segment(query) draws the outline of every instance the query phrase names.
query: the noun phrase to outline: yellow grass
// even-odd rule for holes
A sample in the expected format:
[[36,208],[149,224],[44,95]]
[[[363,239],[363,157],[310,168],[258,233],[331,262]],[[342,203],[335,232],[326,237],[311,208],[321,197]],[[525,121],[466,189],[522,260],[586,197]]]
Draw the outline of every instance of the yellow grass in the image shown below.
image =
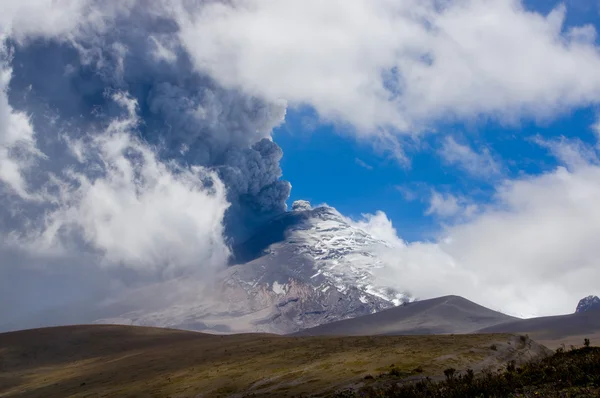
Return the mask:
[[399,336],[355,337],[284,337],[269,335],[246,335],[218,336],[164,329],[98,325],[43,329],[5,334],[0,334],[0,397],[24,396],[39,397],[127,397],[192,397],[196,396],[217,397],[253,392],[259,395],[283,396],[333,391],[362,381],[367,374],[378,375],[394,367],[409,373],[420,366],[426,374],[438,374],[450,366],[459,369],[475,365],[498,353],[488,348],[493,344],[507,346],[510,335]]

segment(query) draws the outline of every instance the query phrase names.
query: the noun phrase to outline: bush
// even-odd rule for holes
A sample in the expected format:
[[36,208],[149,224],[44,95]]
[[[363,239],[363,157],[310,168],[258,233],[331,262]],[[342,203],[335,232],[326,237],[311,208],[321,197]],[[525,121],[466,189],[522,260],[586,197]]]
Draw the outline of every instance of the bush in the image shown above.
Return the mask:
[[589,338],[585,338],[584,341],[584,346],[587,348],[591,347],[590,346],[590,342]]
[[389,371],[389,375],[393,376],[398,377],[402,375],[402,373],[398,368],[394,367]]
[[541,361],[526,363],[517,369],[515,361],[508,362],[505,369],[498,372],[485,371],[477,375],[470,369],[464,374],[458,376],[455,368],[449,368],[444,371],[447,380],[435,382],[428,378],[415,383],[399,384],[395,382],[392,386],[382,387],[367,387],[348,396],[373,397],[392,397],[415,398],[421,397],[436,398],[493,397],[523,396],[528,397],[577,397],[600,396],[600,347],[587,347],[565,352],[564,349]]
[[512,360],[508,362],[506,366],[506,372],[509,373],[513,373],[516,369],[516,362],[513,360]]
[[446,368],[448,369],[444,370],[444,375],[445,375],[447,380],[451,380],[454,379],[454,376],[456,372],[456,369],[452,368]]

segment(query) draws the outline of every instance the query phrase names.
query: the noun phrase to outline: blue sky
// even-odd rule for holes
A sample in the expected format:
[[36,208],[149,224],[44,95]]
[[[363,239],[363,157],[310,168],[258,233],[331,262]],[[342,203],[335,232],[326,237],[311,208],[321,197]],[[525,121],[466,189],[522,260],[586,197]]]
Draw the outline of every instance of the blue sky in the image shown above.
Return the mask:
[[[532,141],[537,135],[547,140],[557,139],[561,137],[576,138],[592,146],[596,139],[591,127],[596,121],[596,108],[584,108],[558,117],[554,120],[541,122],[529,121],[507,126],[493,121],[481,122],[474,125],[457,124],[449,126],[439,125],[439,130],[456,136],[462,144],[467,144],[475,148],[488,148],[501,165],[502,172],[491,179],[474,177],[454,166],[445,164],[437,152],[443,135],[429,135],[422,144],[422,149],[411,150],[409,154],[411,165],[405,165],[388,155],[380,153],[367,143],[358,141],[330,125],[306,126],[304,119],[313,115],[308,111],[288,111],[286,123],[275,131],[274,138],[285,152],[281,164],[285,178],[292,183],[292,191],[288,203],[301,199],[309,200],[313,204],[326,203],[336,208],[341,212],[354,218],[359,218],[362,213],[373,213],[378,210],[384,211],[392,221],[400,236],[408,241],[433,239],[441,227],[435,215],[425,215],[429,205],[430,190],[466,196],[479,203],[486,203],[491,199],[496,183],[504,178],[516,178],[523,174],[538,175],[552,170],[560,164],[547,149]],[[407,197],[402,188],[412,191],[416,197]]]
[[[543,120],[523,119],[510,123],[485,118],[467,123],[436,124],[437,133],[419,139],[418,149],[410,144],[407,149],[410,165],[402,164],[389,155],[376,150],[367,142],[357,139],[342,128],[326,123],[319,123],[313,110],[303,107],[288,109],[285,123],[274,131],[274,139],[282,148],[285,154],[281,163],[284,176],[293,186],[288,205],[299,199],[309,200],[314,204],[327,203],[353,218],[380,210],[386,213],[403,239],[410,241],[434,239],[442,227],[435,215],[426,215],[431,190],[468,197],[477,203],[488,203],[492,198],[495,185],[504,178],[516,178],[523,175],[538,175],[555,169],[560,163],[547,149],[532,141],[536,136],[549,141],[561,137],[576,138],[589,145],[594,145],[596,138],[591,126],[596,123],[597,111],[595,107],[586,107],[572,110],[562,109],[560,113]],[[440,140],[447,135],[456,137],[459,142],[470,146],[477,152],[486,147],[500,166],[501,172],[491,178],[475,178],[456,167],[444,163],[439,154]],[[572,0],[565,3],[568,9],[563,30],[576,25],[591,24],[598,28],[600,21],[600,8],[596,2]],[[562,3],[534,0],[523,2],[529,10],[546,14]],[[407,198],[406,189],[415,194]]]

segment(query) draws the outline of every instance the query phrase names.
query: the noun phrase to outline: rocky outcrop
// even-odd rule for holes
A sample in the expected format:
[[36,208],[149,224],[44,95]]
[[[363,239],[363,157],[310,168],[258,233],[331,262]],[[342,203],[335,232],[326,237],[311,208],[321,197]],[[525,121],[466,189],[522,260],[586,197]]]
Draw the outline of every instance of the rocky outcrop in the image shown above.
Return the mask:
[[597,296],[589,296],[580,300],[578,304],[575,312],[580,313],[588,311],[592,309],[600,309],[600,298]]

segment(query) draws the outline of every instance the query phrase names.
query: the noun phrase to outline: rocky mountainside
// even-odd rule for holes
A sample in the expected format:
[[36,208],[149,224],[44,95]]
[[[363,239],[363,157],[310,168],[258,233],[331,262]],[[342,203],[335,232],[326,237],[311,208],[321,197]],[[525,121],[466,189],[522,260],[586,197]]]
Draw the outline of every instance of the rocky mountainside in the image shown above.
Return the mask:
[[579,313],[588,311],[592,309],[596,309],[596,308],[600,309],[600,298],[597,296],[589,296],[580,300],[576,308],[576,313]]
[[[215,332],[254,332],[289,333],[331,322],[366,315],[399,305],[411,299],[402,292],[376,283],[373,271],[384,266],[376,254],[378,249],[389,244],[376,238],[347,220],[333,208],[326,206],[312,208],[307,201],[294,202],[292,210],[271,221],[246,242],[234,248],[233,264],[218,275],[215,282],[203,287],[191,298],[176,300],[162,308],[137,310],[99,320],[100,323],[115,323],[172,327]],[[149,290],[143,294],[149,297],[163,294]]]

